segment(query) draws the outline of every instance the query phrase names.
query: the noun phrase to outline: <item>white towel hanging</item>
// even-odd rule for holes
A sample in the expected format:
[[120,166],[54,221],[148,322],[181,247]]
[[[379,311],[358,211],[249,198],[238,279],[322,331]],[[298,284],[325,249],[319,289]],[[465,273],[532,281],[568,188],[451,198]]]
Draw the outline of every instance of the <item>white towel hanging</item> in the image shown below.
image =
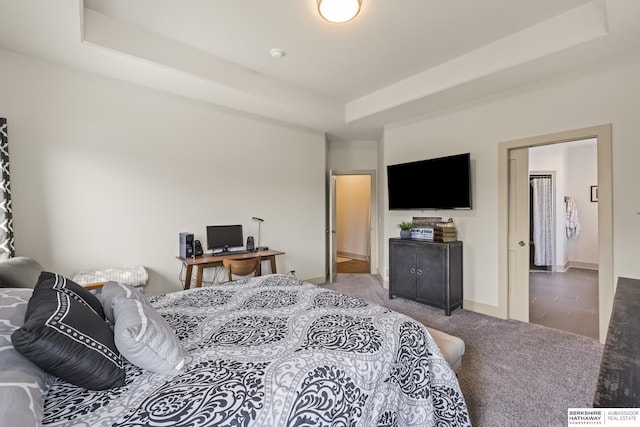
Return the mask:
[[573,197],[565,197],[566,207],[566,219],[565,223],[566,227],[566,233],[568,238],[577,238],[581,230],[581,227],[578,215],[578,211],[577,206]]

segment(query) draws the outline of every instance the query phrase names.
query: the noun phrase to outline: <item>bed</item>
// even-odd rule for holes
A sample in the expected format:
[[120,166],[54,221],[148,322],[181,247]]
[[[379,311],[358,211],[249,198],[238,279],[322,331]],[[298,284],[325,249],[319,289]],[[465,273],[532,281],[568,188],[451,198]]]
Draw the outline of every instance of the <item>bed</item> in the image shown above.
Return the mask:
[[106,390],[88,390],[48,375],[43,407],[42,425],[53,426],[338,426],[470,425],[468,412],[455,375],[423,325],[399,313],[284,275],[274,274],[150,297],[150,305],[170,326],[184,353],[184,365],[174,374],[158,374],[123,360],[124,385]]

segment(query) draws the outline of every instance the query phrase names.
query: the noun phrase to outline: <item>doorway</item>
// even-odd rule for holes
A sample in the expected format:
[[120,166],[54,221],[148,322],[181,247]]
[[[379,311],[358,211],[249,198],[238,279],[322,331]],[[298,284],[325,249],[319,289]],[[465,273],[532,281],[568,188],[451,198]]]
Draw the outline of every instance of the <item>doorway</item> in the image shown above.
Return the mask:
[[370,264],[371,196],[371,175],[338,175],[336,179],[336,241],[337,273],[361,273],[368,274],[370,270]]
[[597,339],[599,338],[598,268],[598,224],[597,203],[590,201],[590,188],[597,185],[597,141],[592,139],[529,147],[530,232],[529,301],[529,322]]
[[332,283],[336,273],[371,274],[375,264],[375,226],[376,222],[375,171],[366,170],[364,171],[330,171],[329,182],[330,199],[328,217],[330,222],[329,231],[330,238],[333,243],[328,245],[328,252],[327,257],[329,261],[327,282]]
[[[609,124],[598,126],[502,142],[499,146],[499,286],[497,316],[529,322],[529,249],[527,244],[529,235],[528,180],[528,148],[533,147],[596,138],[597,149],[598,217],[597,222],[598,244],[598,322],[600,342],[604,342],[612,307],[614,286],[613,275],[613,226],[612,203],[612,126]],[[518,197],[526,193],[527,197]]]

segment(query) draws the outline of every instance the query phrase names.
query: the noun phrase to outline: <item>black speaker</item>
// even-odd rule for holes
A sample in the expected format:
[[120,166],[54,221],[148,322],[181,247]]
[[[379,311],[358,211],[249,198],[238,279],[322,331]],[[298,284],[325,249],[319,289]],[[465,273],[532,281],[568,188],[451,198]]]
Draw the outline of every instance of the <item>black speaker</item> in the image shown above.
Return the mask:
[[181,232],[183,233],[179,233],[179,248],[180,252],[179,253],[180,257],[185,258],[190,258],[194,256],[194,234],[186,232]]
[[249,236],[247,237],[246,250],[249,251],[253,252],[255,249],[254,240],[253,236]]
[[199,240],[195,240],[194,243],[194,252],[195,256],[202,256],[203,254],[203,249],[200,241]]

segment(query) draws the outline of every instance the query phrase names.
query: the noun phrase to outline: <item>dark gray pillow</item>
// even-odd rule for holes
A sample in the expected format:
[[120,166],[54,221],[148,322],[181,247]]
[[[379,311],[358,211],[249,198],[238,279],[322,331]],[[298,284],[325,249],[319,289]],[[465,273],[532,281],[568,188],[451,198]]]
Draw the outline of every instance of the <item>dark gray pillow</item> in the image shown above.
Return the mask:
[[23,324],[28,300],[32,296],[33,289],[0,289],[0,419],[17,426],[40,426],[43,417],[44,407],[44,398],[48,385],[49,376],[41,369],[15,350],[10,340],[11,334]]
[[38,278],[43,268],[35,259],[27,257],[16,257],[6,260],[0,262],[0,287],[17,288],[34,288],[38,280]]
[[125,375],[123,360],[114,343],[113,332],[106,322],[87,304],[65,292],[52,286],[51,281],[56,281],[56,276],[42,274],[27,307],[24,324],[12,334],[11,338],[15,349],[45,371],[58,377],[65,381],[87,389],[102,390],[124,385]]
[[[103,319],[106,317],[101,302],[98,297],[80,285],[61,275],[54,273],[42,271],[38,279],[38,288],[50,288],[64,293],[91,309]],[[29,316],[29,311],[27,311],[27,316]]]

